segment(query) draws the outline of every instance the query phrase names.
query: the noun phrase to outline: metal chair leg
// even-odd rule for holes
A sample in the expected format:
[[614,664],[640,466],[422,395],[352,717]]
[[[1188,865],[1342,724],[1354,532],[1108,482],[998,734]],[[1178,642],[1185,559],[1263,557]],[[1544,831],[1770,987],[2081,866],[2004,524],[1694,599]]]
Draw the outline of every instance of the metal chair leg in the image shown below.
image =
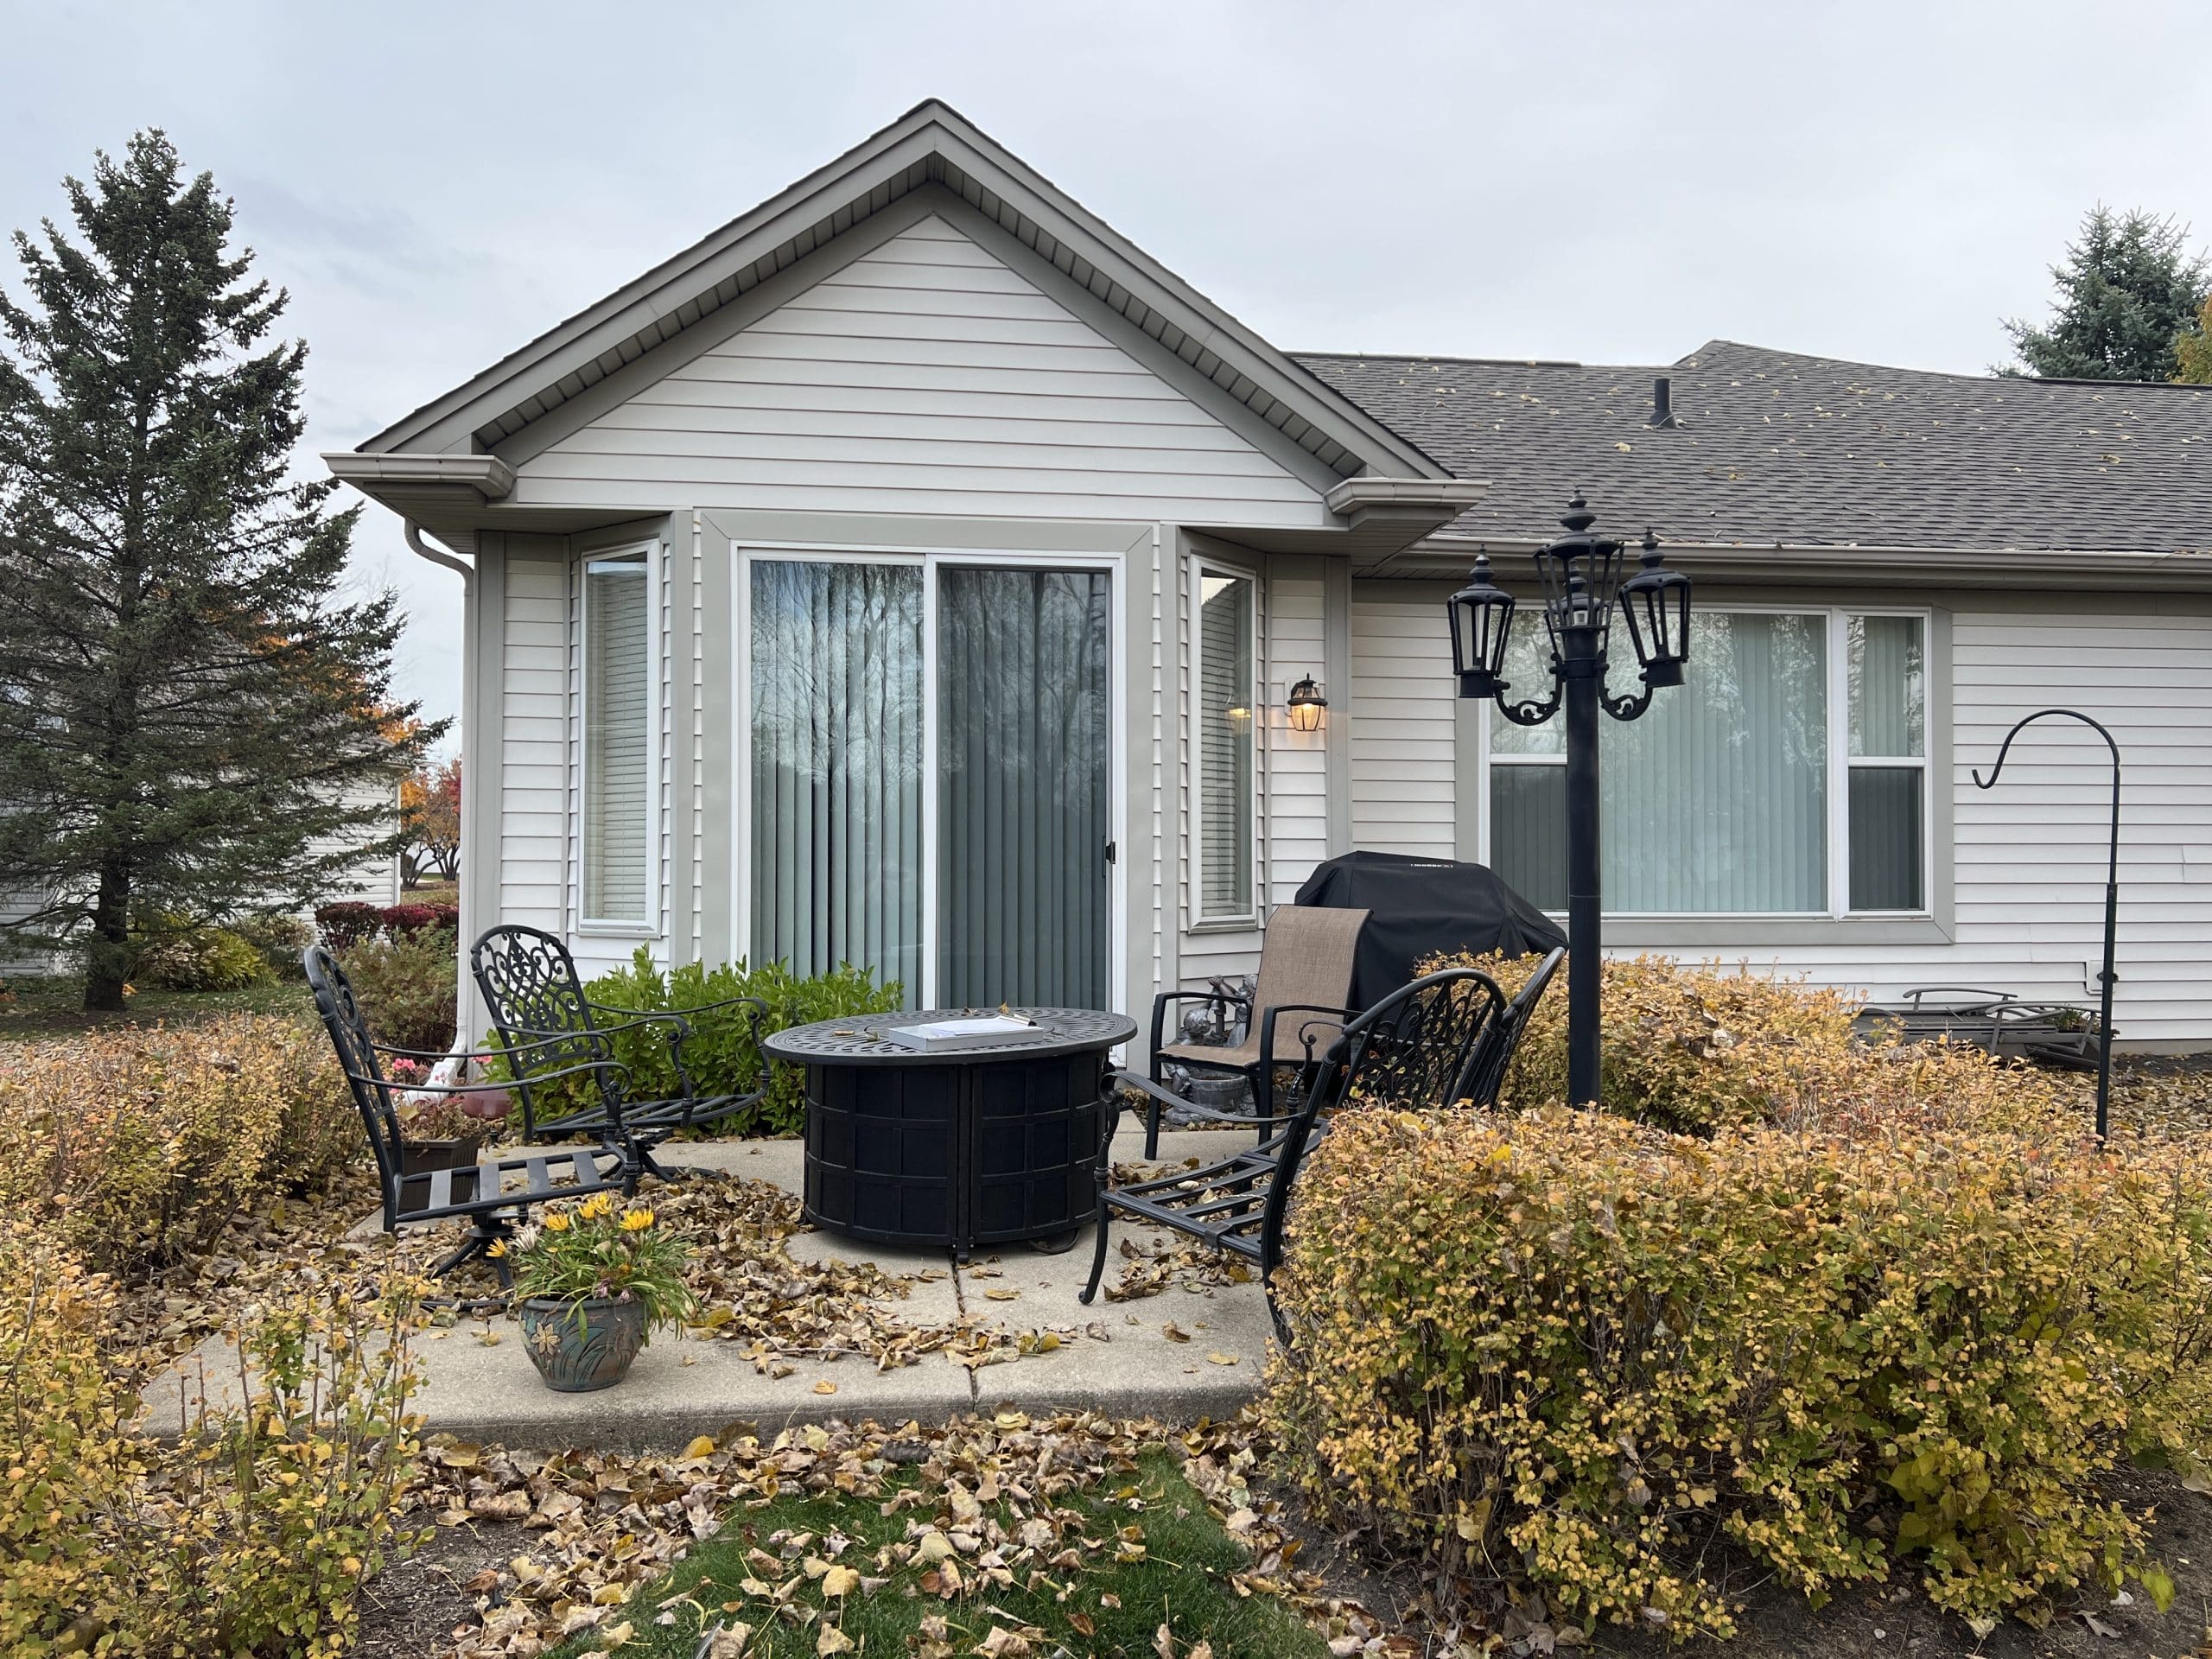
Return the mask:
[[1094,1257],[1087,1285],[1079,1295],[1079,1301],[1087,1306],[1093,1302],[1098,1290],[1108,1256],[1109,1210],[1102,1189],[1096,1217]]

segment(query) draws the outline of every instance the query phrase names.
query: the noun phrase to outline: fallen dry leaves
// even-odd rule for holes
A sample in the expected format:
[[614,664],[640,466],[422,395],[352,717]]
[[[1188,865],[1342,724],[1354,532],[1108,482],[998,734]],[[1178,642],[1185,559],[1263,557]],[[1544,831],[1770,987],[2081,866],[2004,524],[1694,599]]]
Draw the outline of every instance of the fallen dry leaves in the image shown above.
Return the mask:
[[[713,1535],[728,1513],[762,1508],[779,1496],[841,1493],[906,1516],[904,1535],[871,1553],[839,1533],[777,1531],[748,1551],[744,1592],[793,1628],[819,1631],[818,1653],[838,1653],[837,1609],[901,1567],[921,1567],[920,1591],[988,1616],[993,1593],[1016,1582],[1064,1581],[1144,1555],[1142,1519],[1109,1528],[1064,1501],[1078,1490],[1097,1490],[1133,1504],[1138,1455],[1163,1448],[1179,1457],[1185,1475],[1249,1556],[1228,1579],[1235,1593],[1278,1595],[1302,1611],[1339,1655],[1388,1652],[1380,1624],[1359,1605],[1328,1596],[1319,1578],[1296,1564],[1300,1542],[1281,1525],[1280,1505],[1254,1492],[1249,1480],[1259,1457],[1248,1421],[1183,1430],[1078,1413],[1040,1419],[1004,1411],[934,1428],[831,1423],[791,1428],[766,1440],[749,1431],[696,1440],[678,1456],[514,1451],[433,1440],[416,1501],[447,1528],[487,1519],[518,1521],[531,1536],[527,1547],[468,1582],[480,1617],[455,1631],[448,1655],[531,1657],[567,1636],[590,1629],[597,1649],[612,1652],[642,1623],[675,1624],[683,1598],[655,1607],[632,1599],[697,1541]],[[716,1621],[698,1609],[705,1653],[742,1654],[752,1627],[733,1622],[734,1605]],[[923,1659],[972,1650],[950,1639],[968,1613],[925,1621]],[[980,1650],[1016,1659],[1044,1632],[995,1624]]]

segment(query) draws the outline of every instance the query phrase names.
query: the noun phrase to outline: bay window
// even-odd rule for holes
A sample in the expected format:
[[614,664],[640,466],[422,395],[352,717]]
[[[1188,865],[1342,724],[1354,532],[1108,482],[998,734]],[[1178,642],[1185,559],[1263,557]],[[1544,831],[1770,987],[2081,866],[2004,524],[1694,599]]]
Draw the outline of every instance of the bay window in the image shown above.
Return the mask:
[[[1632,724],[1601,721],[1603,893],[1609,915],[1920,915],[1928,906],[1926,615],[1821,610],[1701,608],[1686,681]],[[1489,710],[1488,861],[1504,879],[1546,910],[1564,910],[1566,899],[1563,722],[1516,728]],[[1541,627],[1516,631],[1505,671],[1516,689],[1548,683],[1548,642]],[[1617,663],[1611,690],[1628,690]]]

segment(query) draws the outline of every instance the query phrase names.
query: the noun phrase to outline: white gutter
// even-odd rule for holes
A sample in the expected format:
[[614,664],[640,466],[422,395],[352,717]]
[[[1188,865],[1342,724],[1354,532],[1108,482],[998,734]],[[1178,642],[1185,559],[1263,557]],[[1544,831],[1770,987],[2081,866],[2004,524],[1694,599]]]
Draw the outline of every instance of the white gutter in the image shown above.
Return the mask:
[[[470,876],[472,839],[467,831],[469,793],[482,785],[472,753],[473,722],[467,718],[474,695],[479,601],[475,567],[461,557],[429,544],[413,520],[403,518],[403,535],[410,549],[421,558],[460,574],[463,583],[463,621],[460,753],[463,792],[456,864],[459,935],[464,947],[484,930],[474,913],[477,884]],[[456,962],[456,1027],[448,1052],[462,1058],[462,1073],[456,1080],[465,1080],[467,1058],[476,1024],[471,1019],[473,987],[463,954]]]

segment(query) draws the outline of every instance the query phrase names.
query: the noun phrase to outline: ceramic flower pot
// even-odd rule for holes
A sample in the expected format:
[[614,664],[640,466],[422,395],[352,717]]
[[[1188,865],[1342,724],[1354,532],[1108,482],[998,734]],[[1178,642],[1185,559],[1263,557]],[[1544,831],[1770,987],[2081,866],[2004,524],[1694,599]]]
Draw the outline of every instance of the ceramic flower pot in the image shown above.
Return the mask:
[[547,1387],[563,1392],[592,1391],[613,1386],[626,1376],[647,1334],[645,1311],[643,1302],[592,1298],[581,1300],[531,1297],[523,1303],[518,1314],[525,1349]]

